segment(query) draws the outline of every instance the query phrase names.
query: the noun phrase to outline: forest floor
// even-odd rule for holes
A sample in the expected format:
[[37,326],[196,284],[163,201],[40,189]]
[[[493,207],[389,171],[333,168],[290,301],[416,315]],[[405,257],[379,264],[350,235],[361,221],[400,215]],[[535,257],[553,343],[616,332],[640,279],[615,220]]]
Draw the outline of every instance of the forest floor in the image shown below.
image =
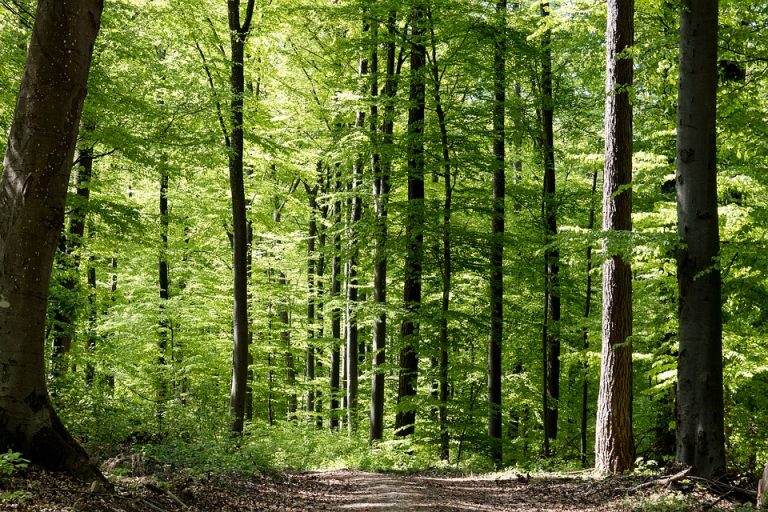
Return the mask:
[[182,471],[167,471],[163,474],[138,477],[129,476],[111,477],[116,489],[114,494],[92,489],[61,474],[29,470],[0,478],[0,510],[47,512],[71,511],[141,512],[212,511],[279,511],[283,512],[336,511],[415,511],[463,512],[498,511],[727,510],[739,509],[748,497],[733,491],[718,492],[683,479],[665,484],[657,478],[632,476],[597,479],[586,473],[521,475],[513,474],[470,476],[439,474],[378,474],[347,470],[299,473],[277,473],[246,476],[230,474],[192,475]]

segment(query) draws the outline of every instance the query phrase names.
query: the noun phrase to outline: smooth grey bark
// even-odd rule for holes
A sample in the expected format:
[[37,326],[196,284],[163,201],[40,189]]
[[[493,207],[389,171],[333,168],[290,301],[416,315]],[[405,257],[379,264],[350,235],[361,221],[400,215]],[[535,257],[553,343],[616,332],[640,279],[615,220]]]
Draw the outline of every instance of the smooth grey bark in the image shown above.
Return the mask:
[[699,476],[710,477],[725,471],[723,392],[721,283],[719,261],[719,235],[717,202],[716,121],[718,0],[683,0],[681,14],[677,127],[677,200],[679,247],[677,262],[679,298],[679,344],[677,403],[677,460],[691,466]]
[[34,462],[50,469],[63,469],[82,479],[97,479],[109,485],[60,421],[51,403],[46,385],[44,350],[46,311],[49,285],[55,251],[63,223],[67,189],[95,40],[99,30],[103,3],[98,0],[39,0],[0,179],[0,369],[0,451],[15,450]]
[[416,393],[418,370],[418,348],[419,334],[418,315],[421,307],[424,221],[424,150],[425,82],[424,71],[426,56],[426,49],[423,42],[425,13],[425,4],[418,2],[413,5],[411,10],[409,110],[407,128],[407,141],[408,203],[405,222],[405,239],[406,249],[404,265],[404,289],[403,293],[405,313],[401,327],[402,346],[399,359],[400,363],[395,431],[398,436],[407,436],[413,433],[415,429],[416,409],[413,403]]
[[233,255],[233,369],[230,396],[230,430],[238,435],[243,432],[248,382],[248,343],[249,339],[248,306],[248,289],[247,258],[248,250],[247,213],[243,173],[244,144],[243,123],[244,67],[244,48],[249,33],[254,7],[254,0],[247,0],[245,19],[241,23],[240,0],[227,0],[231,55],[230,72],[230,117],[231,123],[226,141],[228,150],[233,236],[232,243]]
[[489,261],[490,265],[489,288],[490,318],[488,352],[487,360],[488,364],[487,376],[489,409],[488,426],[488,434],[490,438],[490,456],[496,465],[500,466],[502,462],[502,374],[503,304],[503,252],[505,224],[505,126],[506,88],[506,16],[507,4],[506,0],[498,0],[496,4],[497,27],[495,31],[493,54],[494,82],[493,80],[494,96],[492,113],[494,162],[493,167],[491,228]]
[[309,214],[307,249],[307,344],[305,366],[305,378],[309,388],[307,394],[305,408],[311,424],[314,420],[315,408],[315,401],[316,347],[316,331],[318,327],[316,323],[317,287],[317,256],[316,252],[318,225],[317,220],[318,207],[317,200],[323,164],[320,160],[317,165],[318,183],[311,187],[305,183],[305,190],[307,194]]
[[603,283],[601,372],[597,405],[595,452],[595,470],[604,473],[615,473],[631,470],[634,466],[635,455],[632,427],[632,276],[626,244],[632,229],[632,194],[631,190],[633,135],[630,89],[633,83],[633,60],[628,53],[634,42],[634,0],[608,0],[608,11],[606,35],[605,161],[603,191],[603,229],[609,238],[602,243],[607,258],[603,265]]

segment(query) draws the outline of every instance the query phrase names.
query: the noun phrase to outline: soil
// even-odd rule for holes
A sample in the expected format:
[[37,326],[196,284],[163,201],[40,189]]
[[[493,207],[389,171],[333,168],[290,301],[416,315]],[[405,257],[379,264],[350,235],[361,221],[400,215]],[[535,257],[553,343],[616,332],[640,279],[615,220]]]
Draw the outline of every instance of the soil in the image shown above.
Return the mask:
[[[246,476],[230,474],[193,475],[171,470],[160,475],[136,477],[112,477],[116,492],[110,494],[97,486],[93,488],[60,474],[30,470],[0,479],[0,510],[47,512],[62,511],[152,512],[191,511],[302,511],[391,511],[412,512],[551,511],[668,510],[675,499],[675,510],[732,510],[749,498],[732,490],[721,493],[685,480],[668,485],[651,483],[650,477],[620,477],[597,479],[586,473],[563,474],[471,476],[436,474],[401,475],[397,474],[378,474],[346,470],[303,473],[277,473]],[[17,493],[17,499],[10,499],[10,492]]]

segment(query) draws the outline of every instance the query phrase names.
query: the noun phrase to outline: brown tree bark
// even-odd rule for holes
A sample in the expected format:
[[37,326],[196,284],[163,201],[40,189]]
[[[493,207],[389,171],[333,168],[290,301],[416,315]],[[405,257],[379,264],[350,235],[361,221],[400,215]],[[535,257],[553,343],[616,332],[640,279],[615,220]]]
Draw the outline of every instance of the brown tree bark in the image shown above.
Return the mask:
[[721,284],[719,261],[719,235],[717,202],[716,121],[718,0],[686,1],[682,2],[677,130],[677,196],[678,230],[681,244],[677,263],[679,298],[679,346],[677,404],[677,460],[692,466],[697,474],[708,478],[725,470],[723,393]]
[[67,189],[94,44],[99,29],[103,3],[98,0],[39,0],[0,181],[0,338],[0,451],[17,450],[34,462],[51,469],[64,469],[81,478],[104,480],[84,451],[63,426],[51,404],[46,385],[44,353],[45,323],[48,290],[54,255],[63,222]]
[[603,296],[601,373],[597,409],[595,452],[597,470],[603,473],[613,473],[631,470],[634,465],[634,446],[632,430],[632,347],[630,337],[632,333],[632,274],[624,244],[619,243],[623,237],[625,242],[632,229],[631,213],[632,197],[630,186],[632,182],[632,111],[630,91],[633,81],[633,59],[625,52],[633,46],[634,32],[634,0],[609,0],[606,39],[605,163],[603,193],[603,229],[610,237],[603,242],[608,258],[603,265]]
[[408,205],[406,215],[406,231],[405,235],[406,251],[404,265],[404,302],[405,314],[401,328],[401,334],[403,345],[400,351],[400,364],[398,394],[398,410],[396,414],[395,426],[396,434],[400,436],[407,436],[414,433],[416,412],[413,402],[416,394],[418,371],[418,341],[419,337],[418,316],[421,307],[424,219],[424,151],[425,83],[424,73],[426,50],[423,40],[424,32],[425,7],[423,3],[416,2],[411,9],[410,60],[410,73],[409,110],[407,128],[408,142]]

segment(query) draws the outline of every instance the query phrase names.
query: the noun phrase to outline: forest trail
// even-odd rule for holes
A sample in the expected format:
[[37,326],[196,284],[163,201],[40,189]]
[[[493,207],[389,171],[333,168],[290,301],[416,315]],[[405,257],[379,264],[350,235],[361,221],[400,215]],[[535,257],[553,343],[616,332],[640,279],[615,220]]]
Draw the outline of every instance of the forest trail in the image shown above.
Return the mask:
[[663,506],[674,502],[678,510],[733,510],[741,504],[730,496],[726,499],[689,484],[669,488],[662,486],[637,486],[652,477],[631,476],[596,479],[585,473],[559,474],[538,474],[529,478],[514,474],[470,476],[451,474],[380,474],[349,470],[297,473],[276,473],[256,475],[219,474],[193,475],[183,471],[171,470],[148,476],[112,477],[117,493],[88,492],[83,484],[58,473],[28,471],[0,480],[0,491],[19,493],[14,501],[0,501],[0,511],[51,512],[99,511],[108,512],[243,512],[247,511],[282,512],[346,511],[361,512],[426,512],[555,511],[670,510]]

